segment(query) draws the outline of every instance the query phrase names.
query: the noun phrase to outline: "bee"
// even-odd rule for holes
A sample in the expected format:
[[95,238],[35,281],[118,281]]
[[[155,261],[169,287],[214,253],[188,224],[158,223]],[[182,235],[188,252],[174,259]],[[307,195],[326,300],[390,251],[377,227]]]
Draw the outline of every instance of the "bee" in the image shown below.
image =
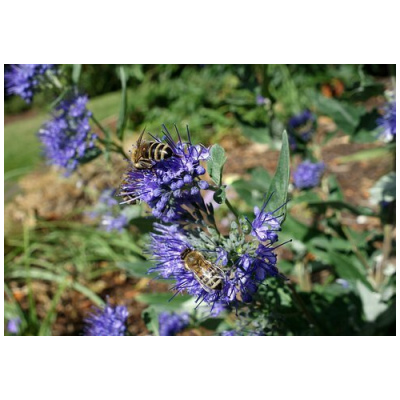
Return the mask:
[[201,252],[187,248],[181,253],[181,259],[183,260],[185,269],[193,273],[194,277],[199,283],[205,291],[209,292],[222,290],[224,282],[224,274],[222,270],[217,266],[212,264],[210,261],[206,260]]
[[144,141],[142,140],[145,130],[143,130],[138,139],[135,147],[131,154],[131,160],[135,168],[140,169],[151,169],[153,166],[153,161],[160,161],[169,158],[174,154],[171,148],[168,144],[155,141]]

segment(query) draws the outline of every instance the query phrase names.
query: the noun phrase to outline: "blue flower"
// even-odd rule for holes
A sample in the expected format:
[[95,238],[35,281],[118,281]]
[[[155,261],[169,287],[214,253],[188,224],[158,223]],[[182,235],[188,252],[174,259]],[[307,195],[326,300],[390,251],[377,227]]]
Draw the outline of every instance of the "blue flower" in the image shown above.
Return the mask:
[[128,223],[128,219],[125,215],[121,214],[117,216],[110,215],[108,214],[102,216],[101,227],[102,227],[108,232],[116,231],[121,232],[126,227]]
[[161,312],[159,315],[159,330],[160,336],[173,336],[178,333],[184,330],[189,324],[189,314],[185,312],[179,314],[175,313]]
[[288,123],[289,132],[294,135],[300,137],[304,141],[309,141],[311,137],[314,132],[314,128],[315,116],[310,110],[305,110],[297,115],[291,117]]
[[256,98],[256,104],[259,105],[260,105],[260,106],[265,104],[265,100],[267,100],[261,95],[257,95]]
[[237,336],[237,332],[234,330],[229,330],[221,332],[220,336]]
[[272,212],[265,212],[265,209],[268,203],[270,198],[264,202],[261,210],[256,206],[254,209],[255,218],[251,224],[252,230],[250,234],[258,238],[259,241],[263,242],[268,240],[272,243],[274,243],[278,240],[278,236],[277,232],[281,230],[281,222],[278,217],[272,215],[282,207],[280,207],[276,210]]
[[124,336],[126,329],[126,323],[128,315],[127,307],[123,306],[119,306],[113,307],[107,302],[106,306],[102,309],[98,309],[85,320],[86,325],[85,330],[85,334],[88,336]]
[[101,218],[100,227],[101,228],[108,232],[115,231],[121,232],[128,224],[128,219],[121,208],[117,200],[113,197],[115,194],[115,190],[111,189],[107,189],[102,192],[99,198],[98,204],[96,206],[93,211],[89,212],[88,214],[90,218]]
[[[172,288],[177,294],[186,292],[196,297],[196,302],[199,306],[203,301],[211,306],[211,315],[215,307],[236,305],[240,302],[247,302],[251,301],[260,283],[268,276],[277,276],[282,277],[276,266],[276,255],[270,241],[267,245],[256,241],[246,242],[245,236],[234,227],[227,238],[210,234],[208,235],[204,232],[188,231],[177,225],[166,226],[156,223],[154,227],[155,232],[151,234],[151,242],[147,252],[151,254],[156,266],[149,271],[158,273],[160,278],[176,280],[176,284]],[[216,289],[212,289],[199,282],[199,277],[195,271],[186,269],[182,254],[187,248],[201,253],[205,260],[211,263],[215,268],[214,273],[218,273],[218,277],[221,281],[221,285]]]
[[21,323],[21,319],[18,317],[17,317],[9,320],[7,324],[7,331],[12,334],[18,334],[20,325]]
[[96,136],[91,130],[89,119],[92,113],[86,109],[88,98],[84,95],[79,95],[62,101],[56,108],[52,119],[44,124],[37,134],[43,145],[43,150],[49,164],[57,165],[66,169],[66,174],[70,173],[76,169],[81,158],[85,155],[87,151],[94,149],[94,141]]
[[5,70],[5,86],[9,94],[14,94],[19,96],[28,103],[30,103],[42,80],[42,75],[46,73],[49,70],[56,71],[55,65],[51,64],[12,64]]
[[337,283],[342,287],[345,289],[349,289],[350,287],[350,285],[348,281],[344,279],[340,278],[338,278],[337,280],[336,278],[336,283]]
[[384,141],[388,142],[394,140],[396,136],[396,101],[394,100],[387,103],[384,108],[384,115],[377,120],[379,127],[380,132],[380,136]]
[[293,174],[294,183],[296,187],[301,189],[304,188],[311,188],[317,186],[319,183],[322,175],[326,165],[322,162],[317,163],[313,163],[308,160],[301,163]]
[[207,211],[207,208],[199,191],[208,189],[208,183],[199,177],[206,172],[200,162],[209,158],[209,150],[201,145],[192,145],[188,132],[188,142],[183,143],[179,135],[179,140],[176,144],[164,125],[166,141],[173,151],[172,157],[154,163],[153,167],[149,169],[136,169],[133,165],[128,169],[120,189],[121,196],[129,196],[128,203],[139,200],[148,204],[152,210],[152,215],[164,222],[196,220],[187,209]]

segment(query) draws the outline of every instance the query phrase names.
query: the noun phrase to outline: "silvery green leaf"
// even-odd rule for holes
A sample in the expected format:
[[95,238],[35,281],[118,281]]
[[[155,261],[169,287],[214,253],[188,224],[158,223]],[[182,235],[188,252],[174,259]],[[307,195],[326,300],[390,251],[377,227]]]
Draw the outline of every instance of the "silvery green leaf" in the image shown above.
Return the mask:
[[371,291],[361,282],[357,281],[356,286],[359,293],[362,301],[364,314],[367,321],[371,322],[375,321],[380,314],[386,310],[387,306],[385,303],[381,302],[381,294]]
[[396,199],[396,172],[390,172],[390,173],[380,178],[370,190],[370,200],[372,204],[378,204],[382,201],[390,202]]
[[207,163],[208,172],[213,181],[219,186],[221,185],[222,181],[222,175],[223,167],[227,159],[225,155],[225,152],[223,148],[217,144],[216,144],[211,147],[210,153],[210,157]]

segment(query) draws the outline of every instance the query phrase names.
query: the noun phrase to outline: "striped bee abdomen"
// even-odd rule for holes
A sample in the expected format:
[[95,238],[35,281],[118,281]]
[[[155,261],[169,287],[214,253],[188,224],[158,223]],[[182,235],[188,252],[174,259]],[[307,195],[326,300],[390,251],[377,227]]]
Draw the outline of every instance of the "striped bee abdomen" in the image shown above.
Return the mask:
[[147,151],[147,158],[156,161],[160,161],[168,158],[172,156],[173,154],[172,150],[168,144],[164,143],[154,142],[150,142]]

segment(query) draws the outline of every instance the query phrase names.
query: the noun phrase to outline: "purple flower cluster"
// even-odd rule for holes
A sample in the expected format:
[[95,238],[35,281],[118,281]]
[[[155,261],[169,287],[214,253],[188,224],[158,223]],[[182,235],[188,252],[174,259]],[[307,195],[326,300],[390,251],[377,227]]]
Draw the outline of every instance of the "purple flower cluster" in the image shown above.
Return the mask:
[[386,142],[394,140],[396,136],[396,101],[394,100],[387,103],[384,109],[384,115],[380,118],[379,118],[377,122],[379,126],[380,132],[380,137]]
[[199,209],[206,209],[200,191],[209,188],[208,183],[199,177],[207,172],[200,162],[209,158],[209,150],[201,145],[192,145],[188,132],[188,142],[183,143],[179,135],[179,142],[175,143],[164,125],[166,142],[173,151],[173,156],[157,162],[150,169],[137,169],[132,165],[126,174],[120,189],[120,195],[129,198],[128,203],[139,200],[148,204],[152,210],[153,215],[163,222],[171,222],[179,220],[190,220],[193,216],[187,211],[195,206]]
[[307,160],[298,165],[296,170],[293,174],[294,183],[296,187],[300,189],[307,188],[311,188],[317,186],[319,183],[322,175],[326,165],[322,162],[317,163],[313,163]]
[[288,123],[289,132],[300,138],[304,141],[308,141],[311,137],[314,132],[314,128],[315,116],[310,110],[305,110],[297,115],[291,117]]
[[98,309],[85,320],[86,325],[85,328],[85,336],[124,336],[126,329],[126,323],[128,316],[128,312],[126,306],[119,306],[113,307],[107,302],[106,306],[102,309]]
[[160,336],[173,336],[178,333],[184,330],[189,324],[189,314],[185,312],[180,314],[176,313],[161,312],[159,315],[159,330]]
[[268,203],[268,199],[264,204],[261,210],[256,206],[254,209],[255,218],[251,225],[252,229],[251,234],[256,237],[259,241],[263,242],[268,240],[272,243],[274,243],[278,240],[278,236],[277,232],[281,230],[281,222],[278,217],[273,215],[279,209],[272,212],[265,212],[265,209]]
[[[274,217],[271,212],[265,212],[267,201],[261,209],[255,208],[255,217],[251,225],[251,233],[257,239],[248,241],[245,235],[235,227],[231,228],[230,237],[215,237],[193,233],[177,225],[166,226],[159,224],[154,224],[155,232],[151,234],[151,242],[148,252],[153,255],[156,265],[150,272],[157,272],[161,278],[175,280],[176,284],[173,288],[177,294],[185,292],[197,297],[196,302],[200,305],[203,301],[211,306],[211,315],[215,307],[235,305],[239,302],[247,302],[251,301],[258,288],[259,284],[269,276],[277,276],[282,277],[276,266],[277,258],[272,246],[277,240],[276,232],[280,230],[280,224],[279,217]],[[188,249],[192,249],[200,252],[206,259],[214,265],[222,282],[221,286],[217,289],[211,289],[205,285],[200,283],[195,271],[186,269],[181,254]]]
[[38,135],[43,145],[44,154],[47,158],[49,163],[65,168],[68,174],[75,170],[81,159],[87,151],[94,149],[94,141],[96,136],[91,130],[89,120],[91,116],[91,112],[87,110],[86,106],[88,99],[86,95],[79,95],[74,97],[61,101],[54,111],[53,118],[44,124],[39,131]]
[[257,95],[256,98],[256,104],[260,106],[261,106],[265,104],[265,100],[267,100],[261,95]]
[[21,322],[21,318],[17,317],[9,320],[7,324],[7,331],[12,334],[18,334]]
[[304,110],[303,112],[290,118],[288,122],[289,143],[292,151],[299,150],[304,147],[305,143],[309,141],[314,133],[316,116],[308,110]]
[[38,88],[42,80],[42,76],[48,71],[56,72],[56,68],[54,64],[12,64],[5,70],[5,86],[9,94],[14,94],[19,96],[28,103],[32,101],[34,93]]
[[87,214],[92,218],[101,218],[100,227],[108,232],[115,231],[121,232],[128,224],[128,219],[121,209],[118,201],[114,198],[115,190],[111,189],[106,189],[101,194],[97,205],[94,210]]

